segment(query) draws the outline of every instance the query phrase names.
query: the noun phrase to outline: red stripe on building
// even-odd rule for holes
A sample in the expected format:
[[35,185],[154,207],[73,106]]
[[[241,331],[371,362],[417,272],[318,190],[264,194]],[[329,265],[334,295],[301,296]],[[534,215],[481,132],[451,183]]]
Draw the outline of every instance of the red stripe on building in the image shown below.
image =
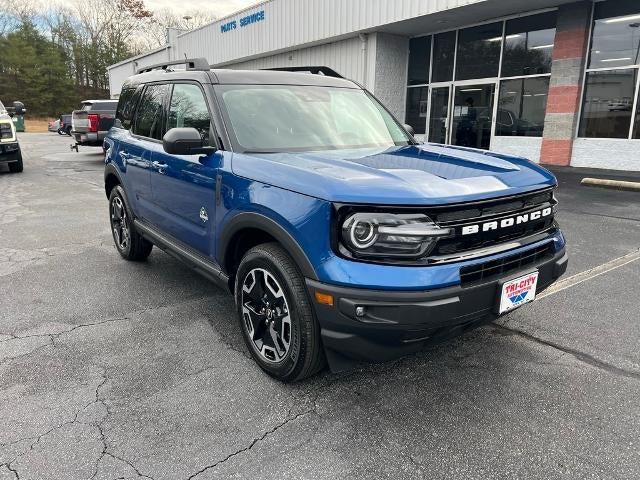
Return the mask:
[[544,164],[570,166],[573,142],[572,139],[560,139],[562,140],[544,138],[542,144],[540,162]]
[[572,85],[568,86],[558,86],[550,87],[549,90],[547,106],[547,113],[574,113],[578,111],[581,88],[577,85]]

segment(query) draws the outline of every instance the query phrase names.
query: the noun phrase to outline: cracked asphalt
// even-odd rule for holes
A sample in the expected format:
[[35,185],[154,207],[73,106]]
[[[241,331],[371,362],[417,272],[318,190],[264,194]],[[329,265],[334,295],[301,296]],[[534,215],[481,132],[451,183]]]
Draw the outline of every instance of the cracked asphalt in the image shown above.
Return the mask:
[[608,271],[602,265],[640,249],[640,194],[580,187],[580,172],[559,170],[560,221],[567,235],[571,257],[566,279],[582,272],[581,282],[545,296],[490,326],[475,330],[456,340],[389,364],[366,366],[345,374],[323,373],[305,382],[285,386],[263,374],[248,356],[235,319],[232,298],[156,248],[145,264],[124,263],[112,246],[102,181],[102,157],[99,149],[81,148],[80,153],[68,151],[69,138],[51,134],[23,134],[20,138],[25,156],[24,174],[0,173],[0,480],[12,479],[144,479],[309,478],[478,479],[505,478],[632,479],[640,476],[640,302],[637,293],[640,280],[640,261],[633,260]]

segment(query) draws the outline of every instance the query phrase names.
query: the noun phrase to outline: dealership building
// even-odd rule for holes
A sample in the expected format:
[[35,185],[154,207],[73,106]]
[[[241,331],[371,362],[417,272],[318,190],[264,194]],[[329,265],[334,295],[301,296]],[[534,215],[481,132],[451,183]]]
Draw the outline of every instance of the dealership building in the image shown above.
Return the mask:
[[268,0],[190,32],[168,29],[166,46],[108,67],[112,96],[116,98],[125,79],[144,66],[185,58],[204,57],[214,68],[255,69],[303,66],[326,66],[370,89],[399,119],[412,126],[418,136],[426,141],[474,147],[519,155],[541,163],[567,166],[640,170],[640,0],[569,1],[545,0]]

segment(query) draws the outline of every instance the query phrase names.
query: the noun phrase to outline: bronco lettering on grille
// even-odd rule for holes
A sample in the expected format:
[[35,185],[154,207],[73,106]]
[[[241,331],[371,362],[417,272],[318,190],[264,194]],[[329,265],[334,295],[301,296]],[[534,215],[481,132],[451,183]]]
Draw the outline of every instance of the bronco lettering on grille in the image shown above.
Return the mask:
[[552,207],[548,207],[541,210],[502,219],[479,224],[467,225],[462,227],[462,236],[483,232],[502,229],[541,219],[542,218],[550,216],[553,212]]

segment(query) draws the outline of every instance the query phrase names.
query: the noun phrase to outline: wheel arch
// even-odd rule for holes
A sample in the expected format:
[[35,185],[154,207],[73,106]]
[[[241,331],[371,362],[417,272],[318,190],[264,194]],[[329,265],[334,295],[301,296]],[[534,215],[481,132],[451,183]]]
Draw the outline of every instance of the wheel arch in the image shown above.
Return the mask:
[[115,166],[111,164],[107,164],[105,168],[104,176],[105,188],[105,192],[108,199],[112,189],[118,184],[123,185],[122,179],[119,172]]
[[228,222],[219,238],[217,251],[219,260],[230,278],[235,275],[235,270],[245,252],[257,245],[270,242],[277,242],[286,250],[306,278],[317,280],[317,276],[312,264],[303,249],[291,234],[274,220],[262,214],[253,212],[245,212],[237,215]]

